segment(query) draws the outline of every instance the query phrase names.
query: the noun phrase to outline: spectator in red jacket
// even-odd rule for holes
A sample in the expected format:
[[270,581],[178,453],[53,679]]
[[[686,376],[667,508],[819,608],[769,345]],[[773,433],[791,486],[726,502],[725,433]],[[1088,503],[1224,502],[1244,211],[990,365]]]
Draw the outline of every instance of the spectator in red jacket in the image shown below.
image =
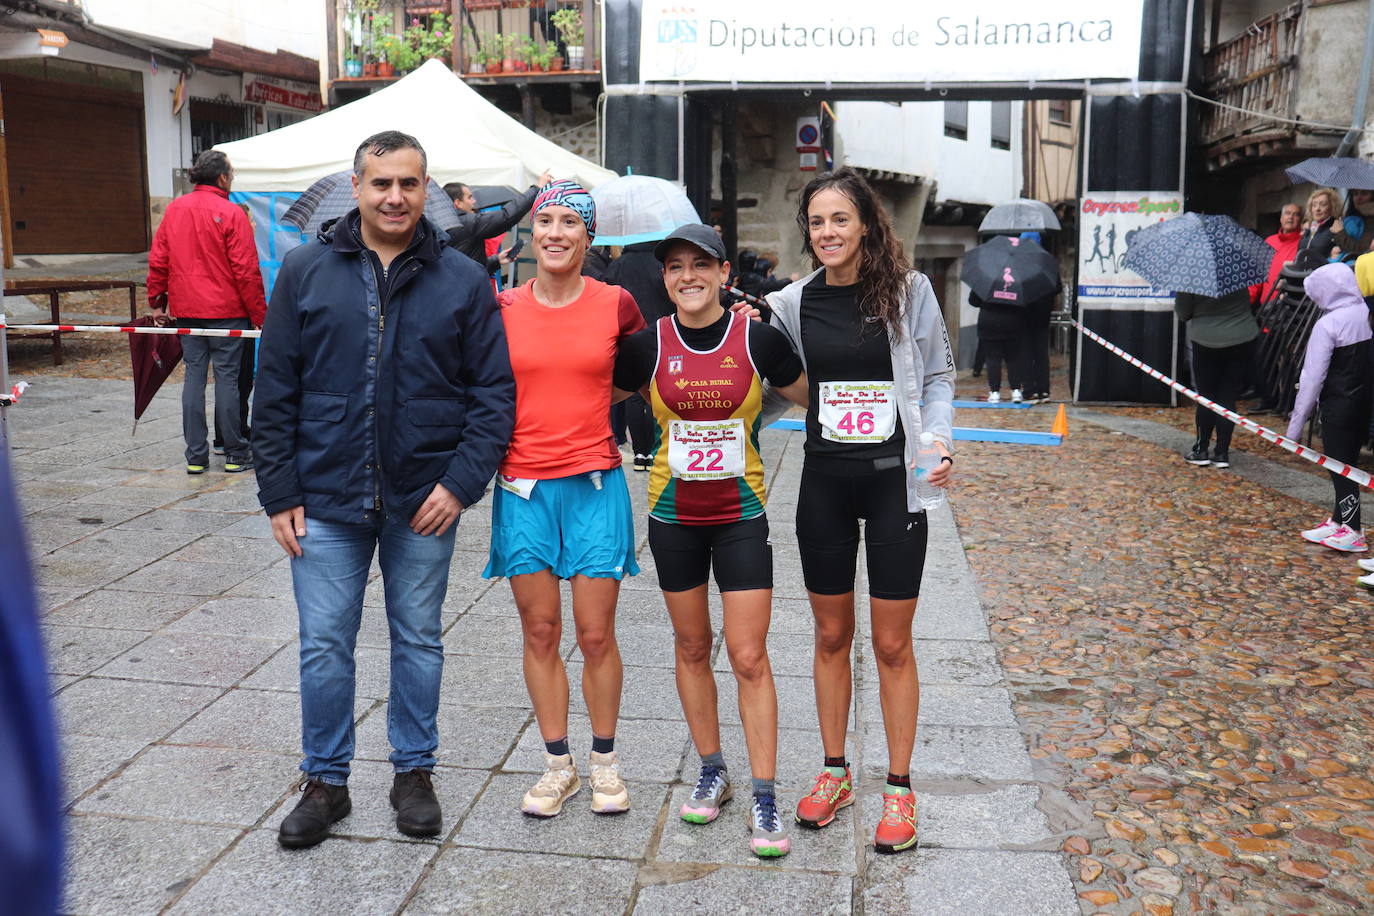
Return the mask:
[[1276,285],[1279,274],[1285,264],[1295,259],[1302,232],[1302,208],[1297,203],[1289,203],[1282,207],[1280,215],[1280,231],[1266,238],[1266,242],[1274,249],[1267,280],[1263,283],[1250,287],[1252,303],[1258,305],[1268,300]]
[[[190,173],[195,189],[170,203],[155,236],[149,257],[148,294],[154,315],[172,314],[180,327],[246,329],[263,325],[267,305],[251,226],[244,211],[227,200],[234,173],[224,153],[212,150],[199,154]],[[213,363],[215,379],[215,422],[225,450],[225,472],[236,473],[252,468],[252,457],[244,429],[239,380],[246,342],[240,338],[182,336],[185,368],[182,409],[187,474],[203,474],[209,463],[205,409],[205,390],[208,366]]]

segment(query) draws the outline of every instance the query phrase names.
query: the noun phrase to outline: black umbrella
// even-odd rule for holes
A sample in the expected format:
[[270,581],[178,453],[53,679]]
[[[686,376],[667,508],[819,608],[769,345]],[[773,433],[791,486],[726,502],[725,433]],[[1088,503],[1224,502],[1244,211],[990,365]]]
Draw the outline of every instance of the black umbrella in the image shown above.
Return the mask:
[[1364,159],[1343,157],[1313,157],[1285,170],[1286,174],[1293,183],[1312,182],[1321,185],[1338,188],[1374,190],[1374,163]]
[[[182,347],[178,336],[158,334],[134,334],[128,335],[132,363],[135,401],[134,406],[134,432],[139,420],[154,396],[182,358]],[[133,322],[133,326],[152,326],[163,327],[167,323],[165,318],[144,315]]]
[[[352,172],[346,170],[328,175],[312,184],[291,206],[282,217],[282,221],[302,229],[308,237],[313,237],[325,222],[343,216],[358,205],[353,196]],[[438,229],[447,231],[458,226],[457,212],[451,199],[431,177],[427,186],[425,214]]]
[[1060,286],[1058,264],[1055,258],[1033,241],[1000,236],[968,251],[965,255],[960,278],[975,295],[989,304],[1023,306],[1054,294]]
[[1162,221],[1138,230],[1131,236],[1123,265],[1141,276],[1156,289],[1218,297],[1265,280],[1275,251],[1263,239],[1224,215],[1186,213],[1179,217]]

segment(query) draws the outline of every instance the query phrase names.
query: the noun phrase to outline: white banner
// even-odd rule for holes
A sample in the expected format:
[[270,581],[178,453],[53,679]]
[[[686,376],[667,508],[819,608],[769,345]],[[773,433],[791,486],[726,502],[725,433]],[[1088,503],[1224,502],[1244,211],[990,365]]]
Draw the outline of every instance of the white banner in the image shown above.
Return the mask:
[[785,0],[646,0],[642,12],[640,72],[643,81],[836,82],[1015,82],[1137,77],[1144,0],[1046,0],[1037,4],[1020,0],[962,0],[958,3],[895,3],[890,0],[850,0],[841,4]]
[[1082,309],[1121,309],[1155,311],[1167,311],[1173,308],[1173,291],[1153,289],[1140,275],[1122,266],[1134,232],[1149,225],[1184,213],[1181,193],[1176,191],[1087,191],[1079,206],[1079,255],[1077,296]]

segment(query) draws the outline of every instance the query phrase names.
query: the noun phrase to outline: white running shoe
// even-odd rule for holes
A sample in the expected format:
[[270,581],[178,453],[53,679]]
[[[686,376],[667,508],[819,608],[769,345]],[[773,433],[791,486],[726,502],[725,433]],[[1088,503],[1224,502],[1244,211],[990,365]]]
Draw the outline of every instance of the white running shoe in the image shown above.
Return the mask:
[[580,790],[581,783],[575,769],[571,755],[552,755],[545,752],[546,771],[525,795],[520,809],[526,814],[538,817],[553,817],[560,813],[563,804]]
[[1013,388],[1011,394],[1011,401],[1014,403],[1021,403],[1023,400],[1021,389]]
[[1357,564],[1361,570],[1371,573],[1374,573],[1374,559],[1358,559]]
[[987,400],[988,403],[1000,403],[1001,399],[999,391],[990,391]]
[[1342,524],[1336,531],[1321,542],[1323,546],[1343,552],[1364,552],[1368,550],[1368,546],[1363,531],[1354,529]]
[[592,787],[592,811],[597,814],[609,814],[626,812],[629,807],[628,789],[620,774],[617,752],[613,751],[605,754],[594,752],[590,753],[590,780]]
[[1328,537],[1335,533],[1341,526],[1329,517],[1327,520],[1317,527],[1300,532],[1301,537],[1305,540],[1312,543],[1320,544]]
[[1369,575],[1363,576],[1357,578],[1357,583],[1368,588],[1374,589],[1374,572]]

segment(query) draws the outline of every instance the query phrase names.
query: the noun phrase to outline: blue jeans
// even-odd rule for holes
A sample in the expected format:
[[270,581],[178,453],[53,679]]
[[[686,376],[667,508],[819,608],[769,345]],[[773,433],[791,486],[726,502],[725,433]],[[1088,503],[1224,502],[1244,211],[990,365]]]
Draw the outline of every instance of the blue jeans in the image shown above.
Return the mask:
[[388,707],[388,737],[393,749],[390,759],[396,772],[434,768],[438,743],[437,714],[442,670],[441,613],[458,523],[441,536],[419,536],[409,529],[408,519],[385,515],[374,523],[346,523],[306,518],[306,536],[300,539],[302,555],[292,559],[293,586],[299,615],[303,762],[299,768],[310,777],[334,785],[346,785],[354,751],[355,651],[369,569],[374,549],[379,551],[390,636],[390,693]]

